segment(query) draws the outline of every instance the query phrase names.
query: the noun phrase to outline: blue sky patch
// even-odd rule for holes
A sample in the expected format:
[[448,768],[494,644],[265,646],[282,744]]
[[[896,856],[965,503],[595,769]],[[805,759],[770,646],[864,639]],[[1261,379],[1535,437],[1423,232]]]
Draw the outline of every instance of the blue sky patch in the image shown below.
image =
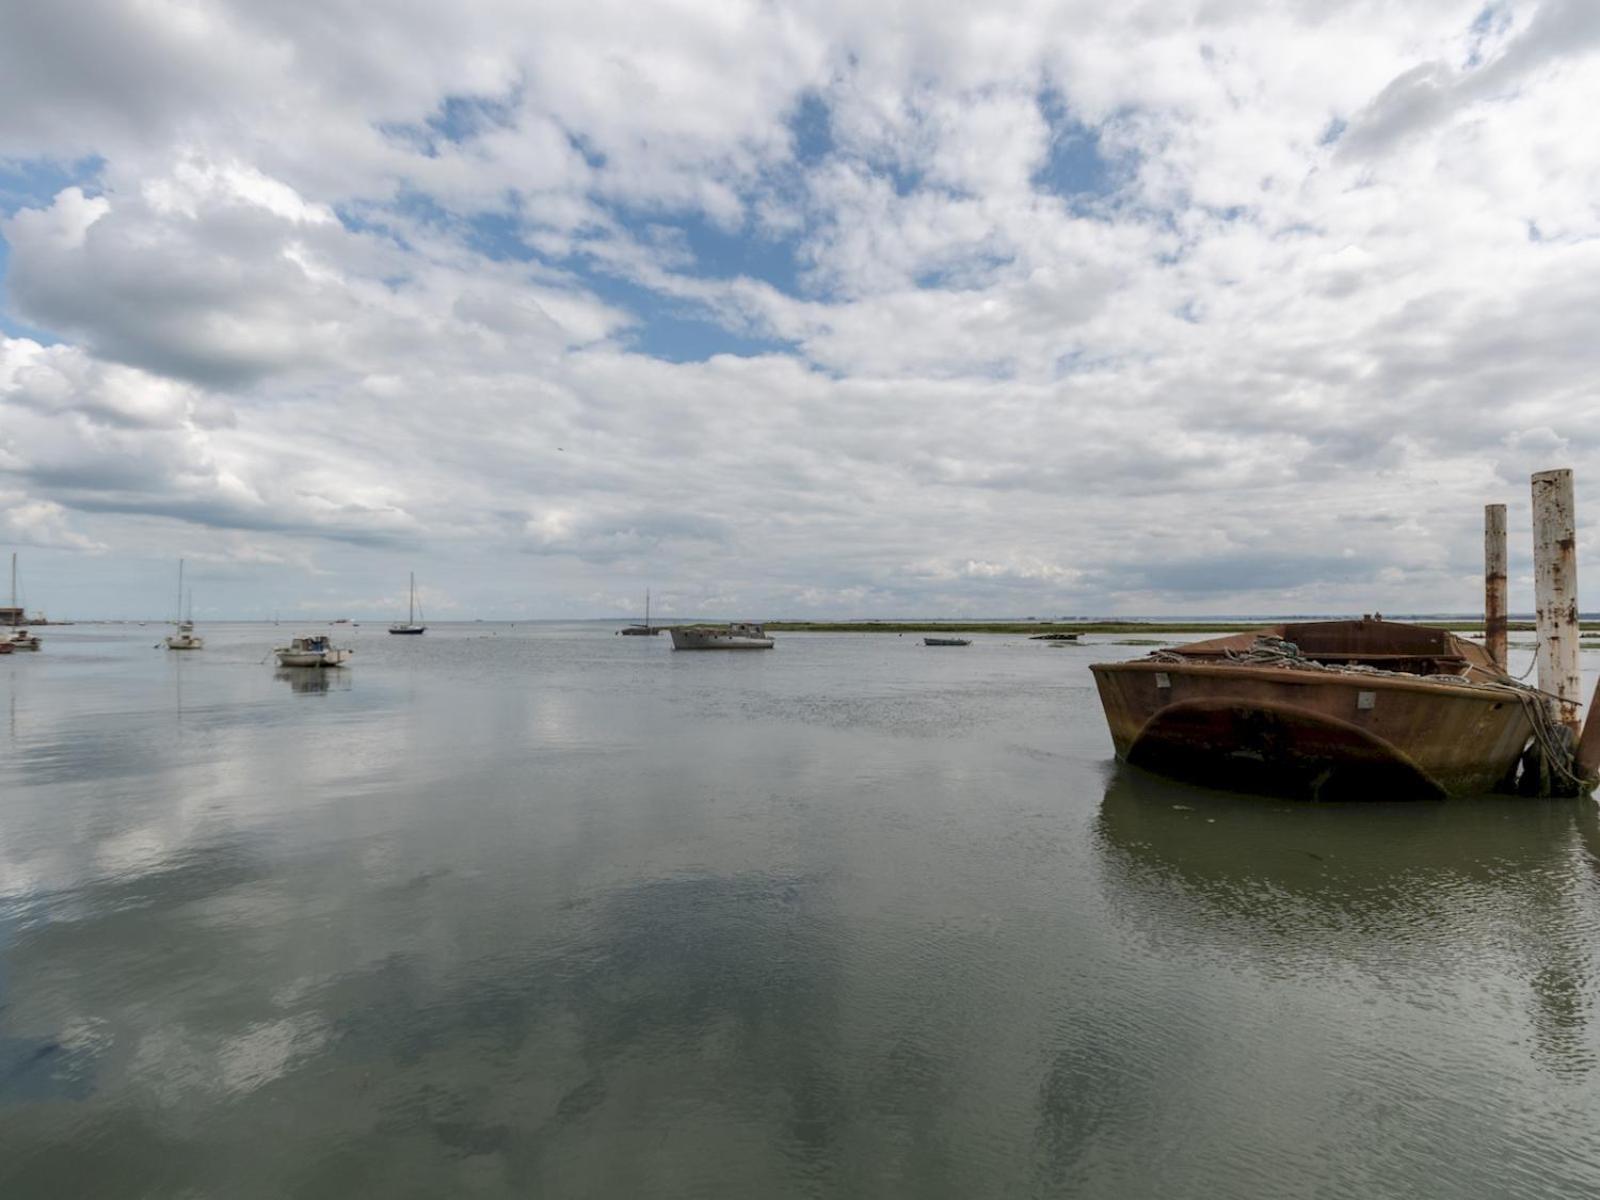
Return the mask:
[[1033,177],[1033,185],[1069,200],[1105,197],[1116,191],[1128,171],[1129,165],[1105,154],[1099,130],[1086,125],[1073,116],[1060,94],[1047,89],[1039,95],[1039,107],[1051,130],[1051,140],[1046,160]]
[[817,165],[834,152],[835,144],[832,133],[831,111],[825,101],[816,92],[808,92],[802,97],[789,118],[788,124],[795,151],[796,161],[803,167]]
[[425,157],[438,157],[441,143],[463,144],[491,129],[512,127],[521,94],[515,92],[505,97],[452,95],[444,98],[436,110],[421,122],[383,122],[376,126],[384,135],[402,143]]
[[100,156],[89,156],[69,163],[46,159],[8,160],[0,159],[0,215],[10,215],[24,208],[46,207],[62,189],[75,185],[82,187],[86,194],[95,194],[98,190],[91,185],[105,164]]
[[620,279],[585,273],[585,282],[600,299],[637,316],[637,324],[623,336],[631,350],[667,361],[680,363],[704,361],[719,354],[749,357],[771,354],[794,353],[794,343],[728,329],[712,313],[685,300],[660,296],[648,289]]

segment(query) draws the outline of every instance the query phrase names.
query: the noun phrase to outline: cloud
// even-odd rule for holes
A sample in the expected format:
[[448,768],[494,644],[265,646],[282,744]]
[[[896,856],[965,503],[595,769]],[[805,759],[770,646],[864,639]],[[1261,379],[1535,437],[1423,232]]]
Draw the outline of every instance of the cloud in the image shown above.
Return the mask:
[[61,506],[48,501],[29,499],[18,493],[0,490],[0,539],[18,545],[68,550],[92,554],[103,553],[108,547],[72,529],[69,514]]
[[1450,1],[1337,9],[1204,3],[982,8],[934,2],[905,11],[838,4],[536,7],[490,0],[444,9],[334,3],[146,5],[97,0],[90,20],[44,8],[20,16],[0,54],[0,231],[5,247],[0,354],[0,490],[52,546],[109,547],[104,570],[177,550],[245,574],[216,582],[218,600],[254,598],[283,575],[326,600],[382,596],[419,559],[458,610],[568,612],[651,583],[685,614],[702,605],[872,612],[1471,607],[1475,519],[1485,500],[1519,499],[1525,473],[1555,455],[1587,476],[1600,462],[1586,423],[1600,356],[1586,317],[1600,300],[1600,169],[1586,84],[1600,21],[1578,0],[1479,8]]

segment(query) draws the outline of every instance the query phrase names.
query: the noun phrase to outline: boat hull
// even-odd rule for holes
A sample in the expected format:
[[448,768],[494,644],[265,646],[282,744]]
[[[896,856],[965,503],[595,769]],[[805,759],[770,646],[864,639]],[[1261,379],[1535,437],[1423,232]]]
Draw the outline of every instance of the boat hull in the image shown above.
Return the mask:
[[404,627],[396,626],[389,628],[388,632],[392,635],[407,636],[417,636],[426,633],[426,627],[414,626],[408,626]]
[[279,665],[283,667],[302,668],[328,668],[343,667],[350,651],[340,650],[324,652],[300,652],[280,651],[276,652]]
[[759,637],[731,634],[727,632],[672,628],[671,633],[674,650],[756,650],[773,648],[775,641],[770,637]]
[[189,638],[170,637],[166,638],[166,645],[169,650],[182,651],[204,649],[204,639],[197,636]]
[[652,627],[630,626],[619,631],[624,636],[655,636],[661,632],[661,627]]
[[1229,788],[1324,798],[1400,798],[1481,794],[1507,786],[1533,730],[1521,695],[1508,687],[1467,687],[1444,678],[1144,661],[1092,666],[1118,758],[1170,775]]
[[923,641],[925,646],[936,647],[970,646],[971,642],[966,639],[925,637]]

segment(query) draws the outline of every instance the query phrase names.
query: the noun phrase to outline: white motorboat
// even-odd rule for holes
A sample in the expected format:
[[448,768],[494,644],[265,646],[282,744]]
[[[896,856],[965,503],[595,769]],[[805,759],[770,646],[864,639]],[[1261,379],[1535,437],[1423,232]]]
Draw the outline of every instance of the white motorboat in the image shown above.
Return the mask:
[[695,625],[669,628],[675,650],[764,649],[774,647],[774,639],[766,635],[762,624],[750,622],[734,622],[724,625]]
[[419,612],[416,602],[414,572],[410,576],[410,596],[407,622],[394,624],[389,627],[389,633],[397,635],[423,635],[426,631],[426,625],[416,623]]
[[353,653],[352,649],[336,648],[327,635],[302,635],[293,638],[288,646],[273,649],[280,666],[287,667],[331,668],[342,666]]
[[198,650],[204,648],[204,638],[196,633],[192,616],[183,617],[183,585],[184,561],[180,559],[178,579],[178,618],[175,632],[165,638],[165,644],[169,650]]
[[18,628],[0,636],[14,650],[36,651],[40,650],[40,639],[25,629]]

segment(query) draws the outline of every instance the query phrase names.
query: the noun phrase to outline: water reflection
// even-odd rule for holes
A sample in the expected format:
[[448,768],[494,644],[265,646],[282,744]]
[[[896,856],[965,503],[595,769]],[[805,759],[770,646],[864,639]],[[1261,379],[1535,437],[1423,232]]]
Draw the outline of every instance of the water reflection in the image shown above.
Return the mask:
[[349,691],[352,685],[352,674],[348,671],[301,667],[280,667],[274,671],[274,678],[287,683],[291,691],[297,694],[322,694],[332,691]]
[[1130,767],[1118,767],[1107,787],[1094,829],[1106,894],[1119,916],[1164,951],[1253,964],[1269,974],[1311,978],[1334,967],[1356,967],[1388,986],[1419,989],[1459,987],[1475,963],[1506,955],[1526,997],[1528,1014],[1544,1068],[1563,1073],[1590,1071],[1596,1064],[1588,1028],[1598,973],[1595,947],[1600,938],[1596,814],[1593,801],[1465,800],[1405,806],[1292,804],[1179,785]]

